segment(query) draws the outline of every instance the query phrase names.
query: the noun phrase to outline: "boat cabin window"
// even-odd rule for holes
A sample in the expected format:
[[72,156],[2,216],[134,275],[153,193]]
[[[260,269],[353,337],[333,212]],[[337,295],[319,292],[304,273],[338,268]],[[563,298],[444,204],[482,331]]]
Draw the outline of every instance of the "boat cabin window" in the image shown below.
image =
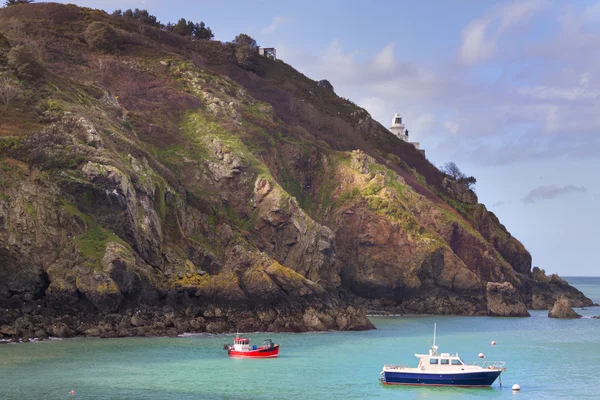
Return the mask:
[[440,364],[445,365],[449,365],[449,359],[441,359],[440,362],[441,360]]
[[430,358],[430,364],[438,364],[438,359],[434,358]]
[[456,359],[452,359],[451,362],[452,365],[463,365],[463,364],[460,360]]

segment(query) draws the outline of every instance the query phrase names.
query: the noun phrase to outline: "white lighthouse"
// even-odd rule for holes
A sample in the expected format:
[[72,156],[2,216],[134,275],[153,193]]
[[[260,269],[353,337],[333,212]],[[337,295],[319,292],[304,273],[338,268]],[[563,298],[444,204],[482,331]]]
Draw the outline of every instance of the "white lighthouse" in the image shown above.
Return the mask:
[[402,122],[402,118],[397,112],[393,117],[391,126],[389,128],[391,132],[399,138],[404,141],[407,141],[408,137],[408,136],[405,131],[405,126]]
[[406,128],[402,121],[402,117],[397,113],[395,113],[392,119],[392,123],[389,129],[394,135],[405,142],[412,144],[416,149],[419,149],[420,143],[418,142],[409,142],[409,132]]

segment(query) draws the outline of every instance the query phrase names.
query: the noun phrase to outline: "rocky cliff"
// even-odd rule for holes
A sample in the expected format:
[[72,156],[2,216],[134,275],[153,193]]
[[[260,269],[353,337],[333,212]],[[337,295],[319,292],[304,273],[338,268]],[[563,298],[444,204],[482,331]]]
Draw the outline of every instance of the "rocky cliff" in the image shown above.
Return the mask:
[[[0,105],[0,333],[4,338],[85,335],[108,337],[244,330],[292,331],[373,329],[365,313],[410,313],[525,316],[530,308],[550,308],[558,294],[568,297],[573,305],[591,305],[591,301],[557,277],[531,271],[531,255],[477,199],[475,194],[438,170],[416,150],[393,136],[363,109],[321,87],[283,62],[256,56],[251,67],[237,66],[234,45],[205,40],[191,41],[146,25],[71,5],[33,4],[0,10],[0,68],[4,81],[17,95]],[[110,52],[93,45],[85,29],[99,21],[116,42]]]

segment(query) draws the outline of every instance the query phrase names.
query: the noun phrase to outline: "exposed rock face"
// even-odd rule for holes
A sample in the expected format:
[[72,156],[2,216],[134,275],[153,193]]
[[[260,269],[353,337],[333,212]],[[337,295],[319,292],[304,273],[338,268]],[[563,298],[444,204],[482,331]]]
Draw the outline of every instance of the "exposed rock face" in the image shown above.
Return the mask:
[[548,313],[549,318],[573,319],[576,318],[581,318],[581,316],[572,309],[570,303],[568,299],[564,297],[561,297],[557,299],[552,308]]
[[[265,59],[261,76],[238,69],[230,46],[212,41],[189,42],[145,26],[144,30],[88,9],[43,3],[0,9],[0,26],[9,41],[28,41],[44,49],[47,90],[33,85],[30,102],[0,109],[0,339],[87,335],[101,337],[171,335],[185,332],[358,330],[373,328],[365,313],[398,313],[527,316],[526,305],[545,309],[559,295],[567,296],[573,304],[590,305],[591,301],[556,276],[548,277],[531,267],[531,255],[469,191],[446,177],[410,145],[398,140],[363,110],[323,89],[285,64]],[[98,19],[128,33],[136,50],[125,48],[118,56],[94,53],[79,40],[89,23]],[[13,20],[24,19],[26,32],[11,30]],[[8,43],[0,34],[0,49]],[[64,18],[72,22],[65,33]],[[32,15],[46,23],[28,20]]]
[[568,298],[571,306],[576,307],[583,307],[592,306],[593,302],[580,291],[569,285],[566,281],[555,274],[547,276],[544,271],[534,266],[533,271],[534,280],[530,283],[531,287],[531,309],[540,310],[546,310],[551,309],[559,298],[563,297]]
[[525,303],[521,300],[519,295],[515,288],[508,282],[501,283],[487,282],[486,293],[489,311],[489,315],[502,316],[519,317],[530,316],[527,310]]
[[474,191],[450,178],[445,178],[442,183],[443,186],[453,198],[462,203],[473,205],[477,204],[477,197]]

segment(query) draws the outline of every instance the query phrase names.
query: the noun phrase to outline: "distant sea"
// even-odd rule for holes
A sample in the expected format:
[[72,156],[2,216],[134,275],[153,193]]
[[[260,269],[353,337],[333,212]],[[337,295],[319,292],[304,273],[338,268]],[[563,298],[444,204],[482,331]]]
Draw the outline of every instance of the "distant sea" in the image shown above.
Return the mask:
[[[546,311],[533,311],[531,318],[458,317],[438,316],[416,317],[377,317],[371,319],[378,329],[365,332],[334,332],[303,334],[277,334],[249,333],[254,344],[270,337],[282,346],[280,359],[255,360],[229,359],[222,345],[232,341],[233,335],[203,335],[172,338],[78,339],[0,345],[0,399],[290,399],[528,399],[599,399],[597,368],[600,363],[600,319],[590,319],[591,315],[600,315],[600,306],[577,311],[588,317],[576,320],[549,319]],[[489,360],[506,360],[508,370],[502,374],[503,387],[497,381],[490,389],[478,389],[383,386],[378,381],[382,365],[388,363],[417,365],[414,353],[428,351],[435,321],[438,328],[437,344],[443,352],[459,352],[466,362],[476,361],[478,352],[483,352]],[[565,278],[596,302],[600,303],[600,278]],[[510,389],[517,382],[523,390],[514,394]]]
[[567,282],[581,291],[595,303],[600,304],[600,277],[564,277]]

